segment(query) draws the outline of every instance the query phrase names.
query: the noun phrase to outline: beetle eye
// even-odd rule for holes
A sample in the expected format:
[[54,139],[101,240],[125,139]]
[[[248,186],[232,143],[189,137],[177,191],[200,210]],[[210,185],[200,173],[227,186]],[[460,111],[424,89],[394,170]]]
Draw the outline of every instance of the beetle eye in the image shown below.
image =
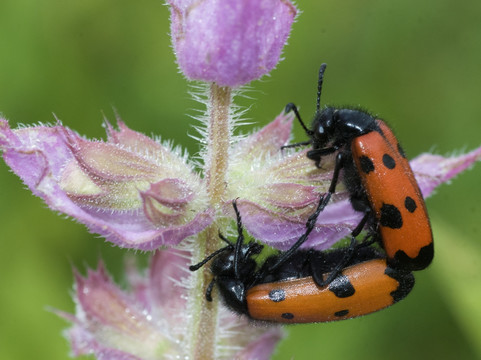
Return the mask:
[[318,133],[320,134],[324,134],[324,127],[321,125],[320,125],[317,130]]

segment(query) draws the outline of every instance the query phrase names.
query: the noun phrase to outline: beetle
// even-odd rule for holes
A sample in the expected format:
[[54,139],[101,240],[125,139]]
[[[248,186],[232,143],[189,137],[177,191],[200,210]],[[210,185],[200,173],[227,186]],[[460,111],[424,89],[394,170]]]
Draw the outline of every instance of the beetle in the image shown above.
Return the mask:
[[320,104],[321,92],[326,64],[322,64],[319,71],[316,112],[311,127],[307,128],[301,118],[297,107],[291,102],[286,107],[286,112],[294,111],[296,117],[310,139],[300,143],[288,145],[282,148],[312,145],[312,149],[306,153],[319,169],[323,157],[336,153],[333,175],[327,194],[321,198],[319,205],[313,217],[317,216],[328,203],[338,184],[340,171],[344,170],[342,180],[350,195],[350,201],[354,209],[364,213],[364,217],[352,233],[353,237],[357,236],[366,225],[370,234],[383,244],[389,266],[409,271],[425,269],[433,260],[434,252],[432,232],[424,200],[412,170],[401,146],[389,126],[382,120],[359,108],[339,108],[326,105],[321,111]]
[[325,280],[346,255],[346,249],[337,249],[329,252],[314,250],[298,250],[285,257],[285,252],[268,257],[260,267],[254,258],[263,250],[263,245],[254,242],[244,243],[242,220],[238,209],[234,200],[233,204],[236,215],[238,236],[234,245],[219,232],[219,237],[228,244],[212,254],[198,264],[190,266],[190,271],[196,271],[212,259],[211,270],[214,276],[206,291],[206,299],[212,302],[212,293],[215,284],[226,306],[235,312],[255,320],[285,323],[300,323],[323,322],[353,318],[371,313],[390,306],[407,296],[415,284],[412,273],[390,267],[380,253],[372,247],[364,246],[357,249],[355,257],[350,256],[345,266],[328,285],[324,285]]

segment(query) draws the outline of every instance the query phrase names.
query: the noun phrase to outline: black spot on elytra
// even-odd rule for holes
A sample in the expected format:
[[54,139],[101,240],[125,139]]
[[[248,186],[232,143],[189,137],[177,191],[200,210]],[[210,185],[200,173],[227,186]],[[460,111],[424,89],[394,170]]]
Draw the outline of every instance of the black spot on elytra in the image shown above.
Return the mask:
[[349,314],[349,310],[345,309],[346,310],[342,310],[334,313],[335,316],[338,317],[343,317]]
[[280,302],[285,300],[285,291],[282,289],[274,289],[269,292],[269,299],[273,301],[274,302]]
[[382,158],[382,159],[384,166],[388,168],[389,169],[394,169],[396,165],[396,163],[394,159],[389,155],[388,154],[384,154]]
[[387,204],[383,204],[380,210],[381,214],[380,219],[380,225],[394,229],[398,229],[402,227],[403,223],[402,216],[398,208],[393,205]]
[[398,282],[398,286],[396,290],[395,290],[390,293],[393,299],[393,304],[405,298],[409,294],[413,287],[415,282],[414,276],[410,273],[403,271],[399,271],[394,269],[390,267],[386,267],[385,272],[386,275],[394,279]]
[[328,289],[335,294],[336,297],[343,298],[349,297],[355,294],[355,290],[353,286],[350,282],[348,277],[344,275],[340,275],[332,281],[329,285]]
[[291,313],[285,313],[281,314],[281,316],[282,318],[290,320],[294,318],[294,315]]
[[404,150],[398,142],[397,146],[399,154],[404,158],[406,158],[406,154],[405,154]]
[[366,156],[361,156],[359,159],[359,160],[361,171],[367,174],[375,169],[373,161],[368,157]]
[[424,269],[431,263],[434,256],[434,247],[432,242],[425,246],[420,249],[418,255],[414,258],[409,257],[404,251],[400,250],[397,251],[393,259],[389,261],[390,266],[400,269],[410,271],[420,270]]
[[405,208],[411,213],[412,213],[416,210],[417,206],[415,200],[408,196],[405,199]]

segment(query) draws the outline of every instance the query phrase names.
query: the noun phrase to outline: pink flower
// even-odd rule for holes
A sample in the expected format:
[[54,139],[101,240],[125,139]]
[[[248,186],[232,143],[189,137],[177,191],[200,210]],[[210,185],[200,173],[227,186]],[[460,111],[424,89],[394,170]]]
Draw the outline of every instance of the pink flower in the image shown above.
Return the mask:
[[39,126],[14,130],[10,129],[6,120],[0,118],[0,145],[5,161],[21,178],[34,194],[44,199],[51,209],[62,212],[87,225],[90,230],[103,236],[109,241],[122,247],[144,250],[153,250],[163,245],[175,245],[185,238],[199,232],[213,221],[212,212],[206,207],[205,194],[201,180],[180,152],[129,129],[121,121],[117,132],[107,123],[108,142],[85,140],[74,132],[60,125],[52,126]]
[[[97,270],[89,270],[87,276],[83,277],[76,272],[74,300],[76,304],[76,315],[55,311],[61,316],[71,322],[72,326],[64,333],[72,345],[73,356],[93,354],[98,359],[169,359],[188,358],[192,350],[189,346],[189,318],[192,312],[187,297],[188,291],[191,286],[188,269],[190,253],[171,249],[157,252],[152,256],[147,274],[138,272],[135,262],[127,264],[127,276],[129,291],[122,290],[114,284],[106,272],[104,265],[100,263]],[[217,341],[220,349],[217,359],[269,359],[277,342],[284,336],[280,327],[250,326],[247,319],[240,319],[226,309],[222,309]]]
[[202,1],[194,0],[167,0],[171,10],[171,35],[174,49],[180,69],[186,77],[192,80],[199,80],[207,82],[214,82],[221,86],[238,87],[269,73],[279,62],[282,49],[286,41],[297,10],[289,0],[206,0]]

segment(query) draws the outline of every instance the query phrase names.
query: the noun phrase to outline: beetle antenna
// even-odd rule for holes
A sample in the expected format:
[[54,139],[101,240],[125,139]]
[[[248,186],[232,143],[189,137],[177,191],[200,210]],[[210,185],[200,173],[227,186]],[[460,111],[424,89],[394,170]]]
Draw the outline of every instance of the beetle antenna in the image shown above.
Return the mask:
[[[285,112],[286,114],[292,111],[294,112],[296,117],[307,135],[311,137],[313,135],[313,131],[307,128],[307,127],[304,123],[301,118],[298,110],[295,104],[291,103],[288,103],[285,108]],[[302,145],[307,145],[305,144],[310,143],[310,140],[309,142],[289,145],[281,147],[281,149],[283,148],[290,147],[294,147]]]
[[212,302],[212,294],[213,288],[215,284],[216,281],[215,276],[209,284],[206,291],[205,295],[206,299],[208,302]]
[[223,241],[229,245],[227,246],[232,246],[232,244],[219,230],[218,234],[219,238]]
[[317,95],[317,100],[316,113],[319,113],[320,111],[320,101],[322,88],[324,75],[325,70],[327,66],[328,65],[324,63],[322,64],[321,64],[319,72],[318,84]]
[[238,235],[237,241],[235,245],[234,260],[234,273],[237,280],[239,277],[239,263],[244,239],[243,232],[243,228],[241,216],[236,203],[237,199],[235,199],[232,203],[236,214]]
[[220,249],[219,249],[212,253],[203,260],[197,264],[193,265],[190,265],[189,268],[190,271],[196,271],[199,269],[209,261],[216,256],[221,253],[227,250],[232,248],[232,245],[229,245]]

